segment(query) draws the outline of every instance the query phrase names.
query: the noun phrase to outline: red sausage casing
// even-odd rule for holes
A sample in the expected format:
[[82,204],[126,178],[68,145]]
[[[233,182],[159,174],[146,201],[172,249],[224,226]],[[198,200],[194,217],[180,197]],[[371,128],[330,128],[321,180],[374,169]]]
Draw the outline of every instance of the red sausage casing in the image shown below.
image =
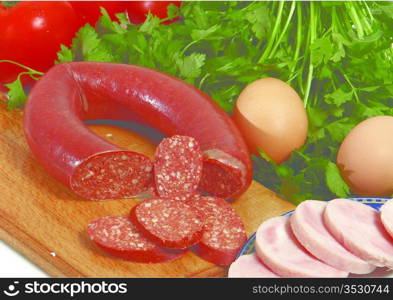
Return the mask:
[[[234,197],[244,192],[251,183],[252,175],[251,161],[245,144],[239,132],[227,114],[223,111],[206,95],[194,87],[174,77],[146,68],[130,65],[87,62],[76,62],[57,65],[45,74],[37,83],[30,94],[24,113],[24,127],[27,140],[33,153],[51,175],[81,196],[92,199],[108,199],[128,196],[139,193],[141,189],[146,189],[151,179],[151,165],[149,160],[141,155],[130,162],[126,159],[124,165],[120,160],[123,153],[130,158],[137,153],[124,150],[97,136],[83,124],[83,120],[96,119],[112,119],[133,121],[141,124],[148,125],[169,136],[177,134],[191,136],[198,141],[205,157],[201,186],[206,192],[224,197]],[[97,181],[95,166],[96,162],[89,166],[87,160],[99,161],[103,169],[103,179]],[[221,174],[212,182],[203,178],[212,178],[214,174]],[[112,157],[108,159],[103,157],[109,152]],[[99,191],[91,193],[91,187]]]

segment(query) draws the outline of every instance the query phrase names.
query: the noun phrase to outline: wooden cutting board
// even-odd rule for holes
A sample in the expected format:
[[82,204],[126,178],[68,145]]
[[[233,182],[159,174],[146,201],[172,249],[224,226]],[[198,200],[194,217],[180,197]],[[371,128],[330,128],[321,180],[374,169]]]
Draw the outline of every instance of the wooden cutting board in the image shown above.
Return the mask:
[[[90,242],[85,230],[88,223],[94,219],[110,215],[126,215],[132,206],[140,201],[139,199],[116,200],[104,202],[98,202],[81,199],[47,175],[31,154],[24,138],[22,127],[22,112],[7,111],[4,106],[0,106],[0,187],[1,191],[0,210],[0,237],[6,242],[52,276],[59,277],[214,277],[226,276],[227,269],[204,261],[189,250],[184,257],[173,262],[158,264],[144,264],[125,261],[109,256]],[[263,220],[283,213],[294,208],[292,204],[281,199],[274,193],[257,182],[253,182],[247,192],[233,203],[245,223],[247,234],[251,235]],[[154,152],[154,146],[144,138],[125,130],[114,127],[96,125],[91,127],[95,132],[118,145],[152,156]]]

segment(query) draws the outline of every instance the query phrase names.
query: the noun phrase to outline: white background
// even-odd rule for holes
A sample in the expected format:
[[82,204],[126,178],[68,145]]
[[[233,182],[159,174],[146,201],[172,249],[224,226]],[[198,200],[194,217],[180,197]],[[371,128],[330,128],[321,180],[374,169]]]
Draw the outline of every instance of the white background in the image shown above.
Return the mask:
[[[0,278],[5,277],[14,277],[18,278],[25,277],[33,277],[40,278],[51,277],[38,267],[32,263],[26,258],[17,252],[2,241],[0,241]],[[393,272],[389,271],[386,269],[379,268],[371,274],[363,275],[353,275],[350,277],[386,277],[393,278]]]
[[0,277],[49,277],[49,275],[33,264],[23,256],[17,252],[2,241],[0,241]]

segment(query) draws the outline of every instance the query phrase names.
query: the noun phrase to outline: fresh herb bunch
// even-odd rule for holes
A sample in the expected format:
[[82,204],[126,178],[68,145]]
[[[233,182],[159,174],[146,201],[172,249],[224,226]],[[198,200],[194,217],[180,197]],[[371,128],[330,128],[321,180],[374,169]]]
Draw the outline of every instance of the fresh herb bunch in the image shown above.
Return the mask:
[[[296,203],[306,199],[325,199],[350,196],[350,190],[339,174],[335,161],[339,145],[348,132],[359,122],[372,116],[393,114],[393,3],[364,1],[330,2],[304,2],[294,1],[254,2],[236,1],[217,2],[202,1],[198,2],[184,2],[180,10],[174,6],[168,7],[169,19],[180,16],[180,20],[165,26],[162,20],[150,15],[141,26],[132,25],[123,14],[118,15],[120,24],[112,21],[103,9],[103,16],[96,28],[87,25],[80,30],[70,50],[63,46],[58,55],[58,63],[82,60],[126,63],[146,66],[181,78],[206,92],[226,111],[230,113],[241,90],[249,83],[257,79],[269,76],[279,78],[290,84],[302,97],[309,116],[309,131],[306,145],[293,153],[287,162],[277,165],[261,153],[261,157],[254,157],[256,179],[288,199]],[[20,93],[13,92],[19,96],[18,104],[22,103]],[[13,106],[12,96],[8,105]]]

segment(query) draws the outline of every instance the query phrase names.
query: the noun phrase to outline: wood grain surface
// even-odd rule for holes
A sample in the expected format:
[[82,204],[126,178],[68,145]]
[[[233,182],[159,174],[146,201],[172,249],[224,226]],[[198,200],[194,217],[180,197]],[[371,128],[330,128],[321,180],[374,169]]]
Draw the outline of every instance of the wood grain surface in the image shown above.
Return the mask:
[[[189,250],[184,257],[170,263],[152,264],[144,264],[125,261],[109,256],[91,242],[86,233],[86,227],[89,222],[100,217],[112,215],[126,215],[132,206],[139,202],[139,199],[128,199],[99,202],[81,199],[50,177],[34,159],[25,141],[22,126],[22,112],[7,111],[4,106],[0,106],[0,187],[2,196],[0,202],[0,238],[6,242],[52,276],[59,277],[214,277],[226,276],[227,269],[202,260]],[[259,183],[253,182],[247,192],[232,203],[246,224],[247,235],[251,235],[263,220],[283,213],[294,208],[292,204],[283,200]],[[88,125],[96,133],[120,146],[152,156],[155,148],[149,141],[129,131],[109,126]]]

